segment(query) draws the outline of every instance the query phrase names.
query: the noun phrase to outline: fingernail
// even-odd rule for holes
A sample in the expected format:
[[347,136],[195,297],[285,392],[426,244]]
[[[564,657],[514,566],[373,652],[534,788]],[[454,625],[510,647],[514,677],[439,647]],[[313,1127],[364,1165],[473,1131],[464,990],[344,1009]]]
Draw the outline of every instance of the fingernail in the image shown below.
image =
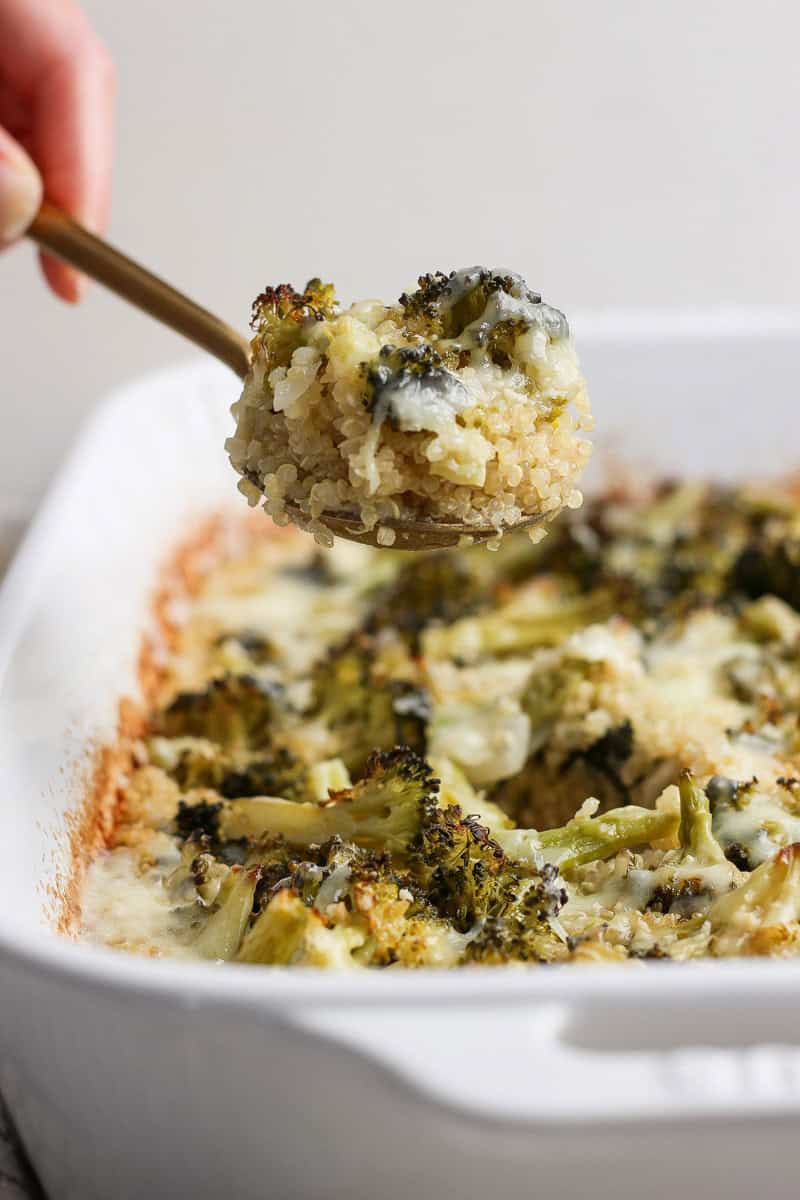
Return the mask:
[[23,149],[13,142],[4,140],[0,148],[0,243],[9,243],[21,236],[30,225],[39,209],[42,198],[42,182],[36,167]]

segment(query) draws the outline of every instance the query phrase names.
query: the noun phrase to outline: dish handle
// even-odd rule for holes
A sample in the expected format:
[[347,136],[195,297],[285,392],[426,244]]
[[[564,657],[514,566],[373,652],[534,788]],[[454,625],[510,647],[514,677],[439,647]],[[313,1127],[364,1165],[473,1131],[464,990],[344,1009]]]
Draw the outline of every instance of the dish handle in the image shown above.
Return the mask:
[[406,1006],[300,1007],[289,1018],[309,1033],[376,1062],[432,1102],[487,1120],[545,1124],[720,1116],[788,1115],[800,1113],[800,1033],[793,1013],[759,1013],[751,1007],[670,1006],[650,1001],[645,1009],[550,1002],[484,1006]]

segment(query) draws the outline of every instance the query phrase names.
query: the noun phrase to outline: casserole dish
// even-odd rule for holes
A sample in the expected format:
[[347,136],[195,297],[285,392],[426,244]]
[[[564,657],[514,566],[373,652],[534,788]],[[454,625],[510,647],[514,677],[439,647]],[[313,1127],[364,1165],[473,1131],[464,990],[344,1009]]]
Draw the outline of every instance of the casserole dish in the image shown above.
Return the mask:
[[[745,1197],[780,1181],[794,1159],[794,1126],[800,1107],[800,1043],[795,1014],[800,968],[789,962],[657,964],[626,970],[591,967],[349,976],[272,968],[242,972],[199,963],[153,962],[59,939],[53,931],[69,873],[76,818],[98,747],[114,739],[119,697],[136,694],[138,650],[160,564],[187,527],[211,511],[240,507],[222,447],[234,388],[223,370],[203,364],[155,374],[121,391],[93,416],[11,567],[0,600],[0,833],[4,850],[0,915],[0,1084],[45,1186],[52,1197],[256,1196],[385,1198],[421,1194],[635,1197],[701,1187],[711,1196]],[[798,462],[791,431],[795,376],[800,358],[800,315],[740,312],[576,320],[578,340],[600,422],[599,446],[648,470],[729,479],[788,470]]]

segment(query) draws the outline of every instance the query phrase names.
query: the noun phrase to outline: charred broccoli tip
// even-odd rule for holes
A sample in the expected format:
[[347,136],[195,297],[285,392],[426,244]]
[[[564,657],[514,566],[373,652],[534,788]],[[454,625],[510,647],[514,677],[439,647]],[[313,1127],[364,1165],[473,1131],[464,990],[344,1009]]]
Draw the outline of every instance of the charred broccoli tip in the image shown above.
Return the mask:
[[185,800],[180,800],[175,818],[175,827],[177,835],[185,840],[195,835],[204,835],[212,841],[217,841],[219,834],[219,819],[223,807],[222,802],[210,802],[203,800],[193,804],[188,804]]

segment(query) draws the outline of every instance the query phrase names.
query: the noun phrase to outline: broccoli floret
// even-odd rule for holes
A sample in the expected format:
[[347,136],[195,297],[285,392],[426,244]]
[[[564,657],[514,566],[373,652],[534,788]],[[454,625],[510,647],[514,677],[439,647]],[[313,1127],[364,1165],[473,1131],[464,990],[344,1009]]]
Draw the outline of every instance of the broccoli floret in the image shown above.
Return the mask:
[[414,561],[404,564],[390,583],[380,590],[366,619],[365,628],[371,632],[387,628],[397,630],[408,642],[413,651],[418,651],[421,631],[433,623],[447,624],[476,611],[488,601],[489,593],[479,582],[464,556],[441,552],[414,556]]
[[797,780],[780,778],[773,787],[762,788],[756,779],[745,782],[714,775],[708,782],[705,789],[712,810],[714,835],[729,861],[741,869],[750,870],[770,859],[779,848],[795,843],[800,837],[800,785]]
[[245,796],[276,795],[288,799],[301,800],[310,798],[312,787],[308,766],[286,747],[277,745],[265,752],[254,754],[244,752],[228,753],[206,739],[192,738],[157,738],[150,738],[148,746],[151,761],[168,773],[184,790],[213,789],[225,798],[232,799]]
[[[501,274],[482,268],[465,277],[452,271],[449,275],[439,272],[419,276],[417,290],[411,293],[404,293],[399,300],[408,329],[423,336],[450,339],[456,338],[470,325],[481,317],[492,294],[500,291],[510,294],[514,288],[522,286],[513,276]],[[541,296],[525,287],[526,298],[533,303],[541,303]]]
[[544,864],[535,881],[520,889],[518,899],[507,906],[502,915],[491,915],[481,919],[469,938],[465,956],[466,960],[483,964],[504,963],[511,961],[550,961],[561,947],[553,938],[554,930],[560,934],[558,914],[567,900],[567,894],[560,880],[557,868],[550,864]]
[[293,845],[280,835],[267,835],[252,844],[248,863],[259,867],[261,874],[256,896],[256,910],[260,911],[279,890],[291,889],[308,905],[315,908],[325,917],[330,905],[339,903],[345,897],[354,882],[374,882],[379,879],[395,877],[388,853],[364,849],[335,835],[323,843],[300,847]]
[[451,922],[457,931],[465,932],[478,920],[487,916],[505,916],[530,900],[531,891],[539,880],[538,865],[511,861],[474,815],[464,816],[456,805],[438,806],[438,783],[427,764],[405,747],[372,755],[364,778],[348,791],[333,795],[327,804],[294,804],[268,798],[243,800],[227,807],[222,821],[225,835],[258,837],[266,832],[282,834],[292,844],[312,846],[336,835],[357,845],[386,851],[398,859],[439,916]]
[[549,920],[566,901],[566,892],[550,887],[557,873],[552,869],[545,882],[538,867],[511,860],[475,816],[464,816],[458,806],[449,806],[427,813],[417,836],[409,847],[409,869],[438,913],[453,923],[456,930],[467,933],[479,922],[489,919],[506,921],[509,930],[551,935]]
[[325,863],[325,877],[312,903],[319,912],[341,922],[344,918],[343,911],[349,914],[348,918],[364,931],[365,939],[354,955],[361,965],[382,966],[398,964],[409,967],[455,965],[463,953],[465,941],[448,922],[441,918],[408,871],[398,872],[389,853],[366,850],[335,837],[320,851]]
[[465,941],[424,899],[409,877],[395,872],[389,855],[363,849],[336,837],[320,847],[309,847],[309,861],[287,861],[284,876],[263,888],[266,872],[277,873],[277,862],[262,865],[262,881],[255,901],[259,912],[239,951],[239,961],[341,967],[402,965],[406,967],[456,965],[464,951]]
[[[631,802],[633,788],[647,788],[650,777],[647,761],[641,774],[631,763],[636,745],[631,721],[621,722],[585,746],[576,746],[565,753],[565,739],[553,736],[559,717],[566,711],[576,712],[569,700],[580,695],[586,673],[575,663],[559,663],[556,670],[534,672],[523,700],[531,725],[530,743],[534,750],[519,770],[495,785],[490,793],[490,800],[514,817],[516,823],[543,829],[563,824],[573,815],[580,800],[589,796],[598,799],[601,811]],[[577,741],[577,730],[566,743]]]
[[284,690],[279,684],[263,681],[249,675],[226,675],[211,680],[202,691],[179,693],[155,719],[155,731],[168,737],[189,737],[205,738],[233,752],[251,749],[260,749],[270,744],[276,727],[283,715],[285,707]]
[[375,751],[366,765],[364,777],[350,789],[337,793],[324,803],[294,803],[268,797],[242,799],[226,806],[222,820],[223,836],[258,838],[265,833],[282,835],[290,842],[303,847],[324,842],[335,835],[363,846],[394,852],[406,849],[420,827],[426,812],[437,808],[438,784],[427,764],[406,746],[387,751]]
[[660,804],[672,803],[677,796],[679,803],[679,822],[676,848],[667,850],[653,869],[637,868],[637,874],[643,891],[649,895],[645,905],[646,911],[685,918],[702,917],[708,910],[716,893],[736,886],[740,879],[739,873],[727,859],[711,830],[711,816],[707,796],[687,770],[679,778],[678,788],[671,784],[663,794]]
[[293,800],[305,799],[309,794],[310,784],[308,767],[294,754],[285,747],[277,747],[272,754],[256,756],[238,764],[227,767],[220,779],[218,789],[222,796],[229,799],[262,795],[274,795]]
[[190,804],[183,800],[179,801],[174,823],[176,832],[179,837],[185,840],[195,835],[207,836],[215,844],[219,839],[219,820],[223,805],[221,801],[208,801],[204,797]]
[[396,745],[405,745],[416,751],[424,751],[429,710],[426,692],[406,682],[381,679],[374,666],[375,646],[371,638],[358,632],[315,665],[312,677],[312,714],[324,722],[338,740],[338,753],[350,772],[358,772],[374,750],[384,750]]
[[735,561],[731,574],[731,586],[753,600],[771,594],[787,602],[795,609],[800,609],[800,541],[771,540],[764,537],[747,545]]
[[503,809],[486,797],[483,791],[476,791],[467,777],[458,765],[446,757],[431,755],[428,760],[440,783],[440,796],[442,805],[456,805],[464,812],[477,816],[480,822],[492,832],[496,829],[504,829],[512,827],[513,823]]
[[510,369],[513,363],[513,354],[515,341],[530,327],[524,319],[512,318],[497,322],[490,330],[486,340],[486,349],[492,361],[503,369]]
[[512,576],[518,580],[537,572],[554,572],[572,581],[582,593],[603,585],[616,597],[616,611],[636,620],[660,625],[665,618],[677,616],[709,601],[717,601],[742,590],[736,582],[735,564],[745,547],[759,541],[764,520],[757,504],[740,492],[691,483],[665,483],[651,500],[642,502],[623,494],[617,504],[613,495],[585,505],[579,514],[564,514],[542,546],[516,555],[510,546]]
[[404,315],[410,327],[428,336],[444,336],[445,331],[441,308],[441,302],[448,294],[454,272],[449,275],[439,271],[419,276],[417,290],[410,293],[403,293],[399,299],[399,304],[404,311]]
[[337,305],[334,287],[315,278],[308,282],[303,292],[299,293],[289,283],[267,288],[253,302],[251,326],[255,332],[255,338],[262,346],[271,368],[288,365],[294,352],[303,342],[304,326],[308,323],[332,318],[335,314]]
[[332,926],[313,909],[307,907],[296,892],[283,888],[275,894],[256,919],[244,938],[237,956],[239,962],[252,964],[297,965],[331,968],[354,967],[353,952],[365,942],[365,933],[350,922]]
[[287,888],[277,892],[260,914],[244,938],[237,957],[238,962],[350,969],[358,967],[399,965],[412,967],[457,965],[463,952],[464,940],[436,916],[407,915],[410,901],[402,896],[396,884],[380,881],[372,884],[354,884],[351,895],[352,910],[331,920],[305,905],[298,894]]

